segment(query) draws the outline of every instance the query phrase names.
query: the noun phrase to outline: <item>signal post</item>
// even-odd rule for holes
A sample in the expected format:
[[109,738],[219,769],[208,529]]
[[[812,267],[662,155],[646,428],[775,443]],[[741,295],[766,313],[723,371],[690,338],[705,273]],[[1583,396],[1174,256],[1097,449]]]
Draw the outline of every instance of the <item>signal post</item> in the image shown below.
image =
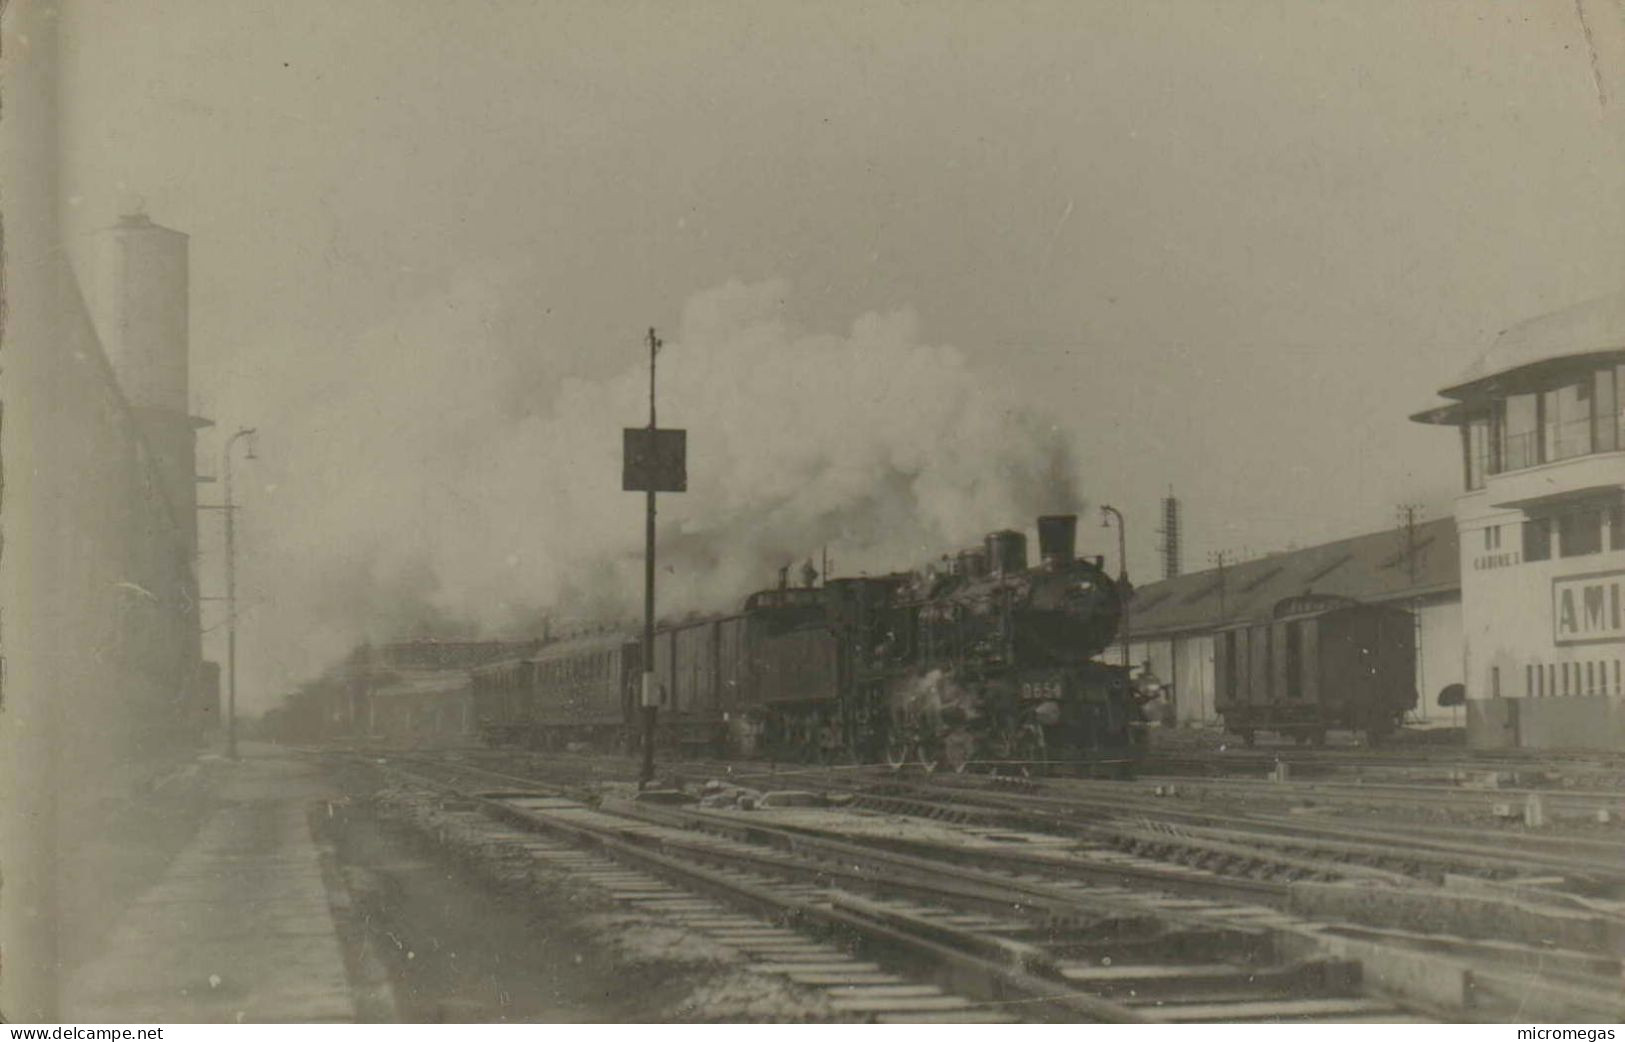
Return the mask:
[[649,364],[649,424],[644,428],[623,429],[623,491],[643,491],[646,496],[644,621],[640,699],[642,711],[642,766],[639,780],[640,790],[654,780],[654,753],[658,711],[662,693],[654,670],[654,643],[656,548],[656,492],[686,492],[686,431],[681,429],[658,429],[656,421],[656,358],[663,344],[652,327],[648,332]]

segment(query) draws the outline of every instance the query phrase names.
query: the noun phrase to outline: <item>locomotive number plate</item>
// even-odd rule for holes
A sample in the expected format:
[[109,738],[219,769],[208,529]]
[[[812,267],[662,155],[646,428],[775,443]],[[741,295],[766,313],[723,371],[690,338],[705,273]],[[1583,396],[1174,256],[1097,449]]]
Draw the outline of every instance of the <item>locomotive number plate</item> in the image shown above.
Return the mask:
[[1055,678],[1050,680],[1024,681],[1022,685],[1022,697],[1027,700],[1060,700],[1063,693],[1063,684]]

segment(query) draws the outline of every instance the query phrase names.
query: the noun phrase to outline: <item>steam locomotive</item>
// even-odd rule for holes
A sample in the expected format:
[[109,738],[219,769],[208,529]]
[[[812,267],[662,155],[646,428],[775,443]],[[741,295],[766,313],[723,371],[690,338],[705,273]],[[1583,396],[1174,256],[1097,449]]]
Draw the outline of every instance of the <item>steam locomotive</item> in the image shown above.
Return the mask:
[[[1076,517],[1058,515],[1039,518],[1041,562],[1029,568],[1025,535],[1003,530],[927,572],[826,580],[824,585],[763,590],[748,597],[740,611],[660,626],[655,636],[652,664],[660,699],[656,742],[672,750],[800,760],[911,763],[958,769],[973,763],[1124,763],[1136,756],[1146,735],[1126,670],[1094,660],[1118,635],[1123,593],[1098,560],[1075,556]],[[641,644],[630,636],[552,641],[528,657],[489,664],[471,672],[474,711],[486,741],[545,749],[572,746],[630,748],[638,738]]]

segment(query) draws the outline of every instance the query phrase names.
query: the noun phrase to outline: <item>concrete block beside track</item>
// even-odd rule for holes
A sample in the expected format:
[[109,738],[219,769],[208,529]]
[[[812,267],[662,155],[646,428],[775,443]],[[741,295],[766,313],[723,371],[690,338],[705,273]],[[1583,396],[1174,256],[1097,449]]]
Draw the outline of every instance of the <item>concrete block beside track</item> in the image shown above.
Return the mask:
[[1277,942],[1286,958],[1307,959],[1327,956],[1355,961],[1361,965],[1363,986],[1367,991],[1441,1012],[1462,1010],[1468,1007],[1472,994],[1472,973],[1465,964],[1441,958],[1434,952],[1408,950],[1395,946],[1311,930],[1290,930],[1279,933]]
[[1340,883],[1300,882],[1289,885],[1288,902],[1291,912],[1321,920],[1342,920],[1371,926],[1392,927],[1466,937],[1479,937],[1548,945],[1576,951],[1618,953],[1625,939],[1620,920],[1590,913],[1539,906],[1504,896],[1457,892],[1446,888],[1399,888]]

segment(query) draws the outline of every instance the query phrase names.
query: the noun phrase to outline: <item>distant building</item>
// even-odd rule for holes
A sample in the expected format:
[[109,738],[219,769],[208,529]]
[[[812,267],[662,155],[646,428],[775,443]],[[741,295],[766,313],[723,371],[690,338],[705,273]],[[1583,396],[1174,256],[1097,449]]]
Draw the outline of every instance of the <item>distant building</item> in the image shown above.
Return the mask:
[[[1216,724],[1213,631],[1232,623],[1263,617],[1282,599],[1307,593],[1343,596],[1363,602],[1388,604],[1412,610],[1417,620],[1417,707],[1409,723],[1429,725],[1459,723],[1451,709],[1437,706],[1440,690],[1462,680],[1460,573],[1455,521],[1445,518],[1419,524],[1410,529],[1392,529],[1180,576],[1137,588],[1130,602],[1130,660],[1136,667],[1149,660],[1158,679],[1170,687],[1177,719],[1182,725]],[[1117,648],[1102,656],[1115,662]]]
[[1462,377],[1439,393],[1451,402],[1412,416],[1418,422],[1454,426],[1460,433],[1464,492],[1455,504],[1461,556],[1469,741],[1474,747],[1625,749],[1625,691],[1621,677],[1625,646],[1625,328],[1625,293],[1533,319],[1504,331]]

